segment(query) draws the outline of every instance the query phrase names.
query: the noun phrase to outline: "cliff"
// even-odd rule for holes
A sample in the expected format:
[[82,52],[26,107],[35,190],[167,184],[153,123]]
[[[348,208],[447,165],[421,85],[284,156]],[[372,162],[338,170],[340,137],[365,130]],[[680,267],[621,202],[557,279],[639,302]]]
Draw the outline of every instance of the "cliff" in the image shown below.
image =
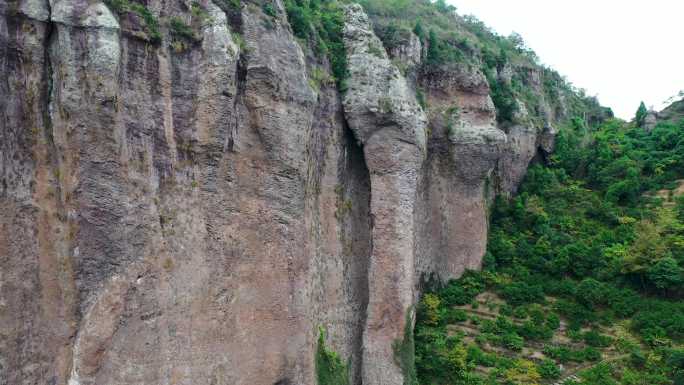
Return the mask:
[[[316,384],[315,351],[320,326],[327,328],[327,345],[349,361],[351,384],[401,384],[407,375],[394,351],[411,327],[413,305],[423,282],[431,276],[445,280],[480,266],[487,237],[487,206],[496,194],[513,194],[531,160],[543,160],[553,148],[554,126],[591,102],[575,94],[557,75],[527,60],[500,61],[486,74],[478,64],[487,58],[465,50],[466,61],[429,62],[431,41],[407,29],[391,42],[377,37],[389,21],[356,5],[339,5],[343,58],[321,54],[316,44],[297,37],[290,24],[297,9],[281,2],[171,1],[10,0],[0,2],[0,263],[0,384],[269,384]],[[501,88],[523,75],[526,100],[516,91],[509,95],[513,105],[502,119]],[[331,77],[340,59],[346,67],[345,79]]]

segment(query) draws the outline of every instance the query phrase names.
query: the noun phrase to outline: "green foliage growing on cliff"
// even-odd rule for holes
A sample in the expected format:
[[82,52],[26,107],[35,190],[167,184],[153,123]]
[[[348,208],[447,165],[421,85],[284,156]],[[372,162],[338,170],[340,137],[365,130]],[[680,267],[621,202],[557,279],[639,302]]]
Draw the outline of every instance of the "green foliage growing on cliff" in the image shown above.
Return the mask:
[[277,17],[277,13],[275,9],[271,3],[269,2],[267,2],[262,5],[262,11],[268,16],[273,18]]
[[536,54],[525,43],[520,35],[500,36],[473,16],[458,16],[455,8],[442,1],[420,0],[359,0],[371,19],[375,31],[388,50],[407,42],[411,31],[420,39],[423,48],[422,61],[419,71],[423,77],[429,77],[431,72],[439,67],[465,66],[479,69],[487,78],[500,123],[513,122],[518,110],[517,99],[525,106],[532,123],[540,127],[550,118],[547,112],[563,117],[585,114],[588,122],[592,124],[612,115],[610,111],[602,108],[594,98],[587,97],[582,90],[578,90],[556,72],[541,65]]
[[285,6],[289,22],[296,37],[300,38],[312,45],[318,54],[327,55],[334,76],[342,91],[344,88],[344,81],[348,73],[345,48],[342,35],[344,23],[344,16],[340,4],[335,0],[285,0]]
[[635,121],[638,127],[643,127],[648,111],[643,101],[642,101],[639,106],[636,112],[635,117]]
[[172,34],[179,37],[186,38],[191,40],[195,40],[196,36],[194,32],[191,27],[184,22],[180,17],[172,17],[169,21],[169,27]]
[[321,327],[319,330],[319,335],[315,360],[315,365],[318,385],[350,385],[348,367],[339,356],[337,353],[326,348],[325,344],[326,334],[325,329]]
[[404,335],[402,340],[396,340],[393,345],[395,363],[398,365],[402,372],[404,379],[404,385],[418,385],[415,361],[415,343],[413,327],[413,308],[410,308],[407,312],[404,330]]
[[137,2],[126,0],[105,0],[105,4],[116,13],[120,15],[128,13],[133,13],[142,19],[145,25],[146,31],[151,42],[156,43],[161,42],[161,34],[159,30],[159,23],[157,19],[146,6]]

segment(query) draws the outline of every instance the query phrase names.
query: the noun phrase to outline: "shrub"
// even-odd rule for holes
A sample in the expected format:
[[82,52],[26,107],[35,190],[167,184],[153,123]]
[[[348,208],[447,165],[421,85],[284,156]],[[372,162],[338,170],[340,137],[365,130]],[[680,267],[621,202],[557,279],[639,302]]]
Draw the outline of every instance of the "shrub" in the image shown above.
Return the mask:
[[468,320],[468,315],[464,310],[460,309],[446,308],[441,317],[444,322],[449,324],[458,323],[464,322]]
[[419,304],[418,313],[419,320],[420,320],[427,325],[432,326],[437,326],[440,322],[440,313],[439,309],[441,303],[439,297],[431,293],[427,293],[423,298]]
[[526,339],[539,341],[552,339],[553,335],[553,331],[549,328],[543,325],[539,325],[534,323],[530,321],[525,321],[523,325],[517,328],[517,333],[524,337]]
[[592,278],[588,278],[581,281],[577,288],[576,298],[580,302],[589,307],[593,307],[594,308],[604,303],[604,302],[608,297],[608,290],[606,285]]
[[315,363],[318,382],[319,385],[349,385],[349,375],[347,366],[341,359],[336,352],[329,350],[325,347],[325,330],[320,327],[319,332],[318,344]]
[[630,354],[630,361],[631,365],[637,368],[641,368],[644,367],[647,361],[647,357],[646,356],[642,350],[638,348],[635,348]]
[[528,317],[528,312],[526,307],[522,306],[517,306],[513,311],[513,316],[516,318],[520,319],[524,319]]
[[394,341],[393,346],[394,359],[396,364],[400,367],[404,378],[404,385],[418,385],[416,366],[416,350],[415,339],[413,331],[412,309],[408,309],[406,316],[403,339]]
[[515,366],[505,371],[504,377],[507,384],[522,385],[528,385],[537,384],[541,377],[537,370],[536,366],[533,362],[526,360],[517,360]]
[[503,336],[502,342],[505,347],[511,350],[517,351],[521,351],[524,346],[524,339],[516,333],[508,333]]
[[537,285],[530,285],[525,282],[514,282],[505,286],[501,291],[502,296],[512,305],[520,305],[524,304],[544,301],[544,293],[542,287]]
[[289,22],[296,37],[314,44],[317,48],[317,52],[321,54],[327,54],[331,66],[332,72],[336,79],[339,91],[344,91],[344,81],[348,75],[346,52],[342,36],[344,23],[344,17],[341,6],[336,1],[327,1],[285,0],[285,8]]
[[551,313],[547,318],[545,323],[547,327],[551,329],[552,330],[556,330],[560,328],[560,319],[557,314],[553,313]]
[[600,351],[593,347],[586,347],[577,357],[587,361],[598,361],[600,360],[602,356]]
[[275,18],[277,17],[277,13],[275,9],[271,3],[269,2],[267,2],[262,5],[262,10],[264,13],[265,14],[270,17]]
[[191,27],[186,24],[181,18],[177,17],[172,17],[169,21],[169,26],[172,34],[185,38],[193,40],[196,39],[195,34]]
[[141,4],[136,2],[131,2],[128,0],[105,0],[105,4],[117,14],[123,14],[131,12],[135,14],[143,20],[146,31],[151,42],[156,43],[161,42],[161,34],[159,30],[159,23],[156,17],[152,14],[148,8]]
[[468,354],[468,360],[475,363],[477,365],[488,367],[492,367],[496,366],[498,361],[496,355],[482,351],[478,346],[474,345],[470,345],[467,350]]
[[588,345],[592,347],[601,347],[605,348],[611,345],[613,341],[611,337],[601,334],[594,330],[584,333],[583,338],[585,342]]
[[440,298],[444,303],[447,306],[463,305],[467,304],[471,301],[473,297],[467,293],[465,289],[461,287],[458,281],[450,281],[445,288],[439,291],[438,294]]
[[554,379],[559,378],[561,373],[558,365],[552,360],[544,359],[538,364],[537,369],[543,379]]

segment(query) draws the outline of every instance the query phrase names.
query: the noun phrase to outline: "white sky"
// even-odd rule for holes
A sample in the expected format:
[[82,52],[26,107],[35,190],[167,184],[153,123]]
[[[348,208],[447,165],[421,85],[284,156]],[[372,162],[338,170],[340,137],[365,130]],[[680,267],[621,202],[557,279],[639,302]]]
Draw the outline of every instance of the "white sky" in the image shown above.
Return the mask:
[[508,35],[513,31],[518,32],[537,54],[542,62],[557,70],[577,87],[586,89],[588,95],[597,95],[602,104],[612,108],[616,115],[624,119],[632,119],[640,101],[661,110],[664,101],[684,88],[684,0],[554,0],[446,0],[457,7],[457,12],[462,15],[472,14],[502,35]]

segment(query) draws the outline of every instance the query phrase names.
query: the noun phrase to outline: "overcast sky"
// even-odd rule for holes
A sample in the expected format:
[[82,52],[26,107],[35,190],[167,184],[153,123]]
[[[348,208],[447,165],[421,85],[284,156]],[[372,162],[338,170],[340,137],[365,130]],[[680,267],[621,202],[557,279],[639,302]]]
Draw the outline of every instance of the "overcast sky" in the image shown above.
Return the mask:
[[514,31],[520,33],[527,43],[538,55],[542,61],[564,75],[577,87],[586,89],[589,95],[597,95],[602,104],[611,107],[617,116],[630,120],[642,100],[649,106],[661,109],[664,101],[684,88],[684,0],[551,0],[446,0],[457,7],[457,12],[462,15],[473,14],[500,34],[507,35]]

